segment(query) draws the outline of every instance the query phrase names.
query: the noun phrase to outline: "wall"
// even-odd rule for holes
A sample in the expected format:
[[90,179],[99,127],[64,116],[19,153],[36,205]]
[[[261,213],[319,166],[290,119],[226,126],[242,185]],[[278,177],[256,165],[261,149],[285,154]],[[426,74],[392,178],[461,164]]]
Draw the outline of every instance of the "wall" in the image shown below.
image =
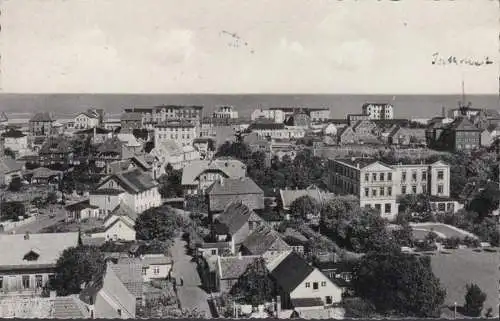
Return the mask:
[[[149,267],[146,272],[146,275],[143,274],[143,278],[144,282],[149,282],[153,279],[164,279],[168,277],[170,270],[171,272],[172,265],[170,264],[165,264],[161,265],[149,265]],[[155,267],[159,268],[159,273],[157,274],[154,273]]]
[[[33,271],[26,272],[20,271],[13,274],[6,273],[2,275],[3,279],[3,284],[0,292],[12,293],[10,292],[41,292],[43,286],[47,283],[49,279],[49,275],[54,275],[54,271],[49,271],[43,270],[39,272]],[[24,275],[28,275],[30,280],[29,284],[29,288],[24,288],[22,280]],[[36,277],[37,275],[42,277],[42,286],[38,287],[36,283]]]
[[99,212],[100,217],[103,217],[110,213],[113,210],[119,205],[121,201],[127,194],[123,193],[119,195],[99,195],[91,194],[90,197],[90,204],[99,207]]
[[[333,303],[342,301],[342,290],[337,286],[326,276],[317,269],[314,270],[304,281],[300,283],[298,287],[290,293],[290,299],[301,298],[312,298],[319,297],[323,299],[326,304],[325,296],[331,296]],[[318,290],[313,290],[313,282],[318,282]],[[311,287],[307,288],[305,284],[309,282]],[[325,282],[325,286],[321,286],[321,282]]]
[[129,241],[136,240],[136,233],[135,229],[131,228],[123,222],[120,221],[105,230],[106,231],[98,233],[93,233],[92,236],[94,238],[99,238],[103,237],[107,240],[125,240]]

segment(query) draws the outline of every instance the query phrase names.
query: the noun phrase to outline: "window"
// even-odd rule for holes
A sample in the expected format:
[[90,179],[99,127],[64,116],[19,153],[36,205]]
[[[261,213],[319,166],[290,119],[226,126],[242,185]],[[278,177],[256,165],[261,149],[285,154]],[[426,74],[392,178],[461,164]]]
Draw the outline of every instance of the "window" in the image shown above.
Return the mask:
[[422,184],[422,193],[425,194],[427,193],[427,185],[426,184]]
[[402,194],[406,194],[406,186],[403,185],[401,188],[401,190]]
[[380,179],[380,181],[384,181],[385,177],[385,174],[384,173],[380,173],[379,177]]
[[211,252],[212,255],[216,255],[217,254],[217,250],[216,249],[212,249]]
[[117,309],[117,313],[120,318],[122,315],[121,309]]
[[326,304],[332,304],[332,296],[326,296],[325,298]]
[[365,175],[365,181],[368,182],[369,180],[369,175],[367,172]]
[[422,171],[422,179],[423,181],[427,180],[427,175],[426,171]]
[[42,275],[36,275],[35,278],[35,282],[36,288],[42,288],[43,286],[43,282]]
[[372,181],[375,181],[373,182],[377,181],[377,175],[378,174],[374,173],[372,175]]
[[369,197],[369,188],[365,188],[365,197]]
[[28,275],[23,275],[22,278],[22,284],[24,289],[28,289],[30,286],[30,276]]
[[381,204],[375,204],[375,209],[380,212],[381,208]]
[[401,179],[403,182],[406,181],[406,173],[404,170],[402,173]]
[[417,173],[418,172],[414,171],[412,173],[412,180],[415,181],[417,180]]
[[384,205],[384,212],[387,213],[391,213],[391,205],[392,204],[388,203]]
[[442,212],[445,211],[445,203],[439,203],[438,206],[438,210]]
[[318,282],[313,282],[313,290],[318,290],[319,287]]
[[322,287],[325,287],[326,285],[326,281],[322,281],[321,284]]
[[439,184],[441,185],[438,185],[438,192],[439,194],[443,193],[443,185]]
[[377,190],[376,189],[372,189],[372,196],[375,197],[377,196]]
[[3,287],[3,276],[0,276],[0,289],[4,288]]
[[308,282],[306,282],[305,285],[306,288],[310,288],[310,283]]
[[412,188],[412,193],[415,194],[417,193],[417,186],[413,185]]
[[437,174],[438,180],[443,180],[444,178],[444,171],[440,170]]
[[157,266],[155,266],[153,272],[156,276],[157,275],[160,273],[160,268]]
[[387,190],[387,194],[388,196],[392,196],[392,187],[388,187]]
[[253,230],[254,226],[253,221],[250,221],[248,222],[249,230]]
[[142,274],[143,276],[147,275],[147,270],[148,268],[147,267],[143,267],[142,270]]

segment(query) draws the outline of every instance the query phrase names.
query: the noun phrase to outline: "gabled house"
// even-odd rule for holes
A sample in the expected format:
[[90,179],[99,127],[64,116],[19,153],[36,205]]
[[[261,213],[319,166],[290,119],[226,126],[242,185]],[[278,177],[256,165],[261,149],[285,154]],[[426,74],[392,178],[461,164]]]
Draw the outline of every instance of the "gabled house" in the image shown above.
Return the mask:
[[187,165],[196,160],[200,160],[200,153],[192,146],[186,146],[182,147],[177,144],[174,140],[165,140],[158,144],[149,154],[159,158],[160,168],[161,170],[160,175],[165,174],[165,168],[169,163],[173,169],[178,170],[183,168]]
[[80,300],[88,306],[91,312],[91,318],[114,319],[131,319],[136,317],[136,305],[137,301],[135,296],[129,291],[119,278],[111,266],[112,263],[108,263],[103,278],[97,278],[92,282],[80,293]]
[[312,198],[318,202],[318,203],[322,204],[330,200],[335,197],[335,193],[330,193],[320,190],[316,185],[312,185],[304,189],[294,189],[296,190],[290,189],[280,189],[281,203],[284,211],[289,211],[291,204],[297,199],[304,196],[308,196]]
[[140,265],[141,277],[141,282],[146,283],[156,280],[164,280],[170,277],[172,269],[173,263],[172,258],[164,254],[145,254],[138,257],[125,257],[119,258],[117,264],[127,264]]
[[82,220],[92,218],[97,218],[99,213],[98,209],[100,209],[96,206],[91,205],[89,199],[71,204],[65,206],[66,213],[66,221],[69,222],[75,222],[73,221],[79,222]]
[[312,309],[322,309],[340,303],[342,299],[342,289],[332,281],[318,269],[308,264],[304,259],[294,252],[290,252],[270,273],[271,277],[276,283],[276,289],[281,299],[281,307],[285,309],[290,308],[299,309],[303,308]]
[[182,184],[185,195],[198,194],[204,195],[208,187],[212,185],[216,181],[218,181],[224,178],[237,178],[246,177],[247,166],[238,160],[230,158],[217,158],[219,159],[207,160],[201,160],[193,161],[184,167],[182,175]]
[[117,263],[108,265],[127,289],[135,298],[138,305],[146,304],[145,303],[144,285],[143,278],[143,272],[142,274],[143,265],[138,258],[125,258],[123,259],[119,258]]
[[245,205],[252,210],[257,209],[264,209],[264,192],[253,180],[247,177],[243,177],[241,178],[223,178],[213,183],[207,190],[209,201],[209,211],[212,213],[222,212],[231,202],[238,201]]
[[425,129],[417,129],[402,127],[398,125],[394,125],[387,133],[387,144],[392,145],[398,145],[407,146],[411,144],[421,144],[419,145],[425,144]]
[[103,226],[88,233],[91,238],[103,239],[105,241],[118,241],[116,240],[131,241],[136,240],[135,222],[138,216],[135,212],[122,202],[104,219]]
[[100,216],[103,217],[108,214],[118,206],[122,202],[136,213],[142,212],[150,208],[160,206],[161,204],[161,197],[158,190],[158,183],[149,175],[137,169],[131,171],[114,174],[104,178],[98,186],[90,194],[90,204],[99,207]]
[[74,119],[74,128],[77,129],[86,129],[98,127],[102,122],[102,110],[100,110],[101,112],[100,114],[97,110],[91,109],[89,109],[85,111],[78,114]]
[[75,137],[80,140],[85,140],[89,138],[92,144],[101,144],[108,139],[112,138],[112,131],[101,127],[95,127],[91,128],[80,130],[74,133]]
[[242,255],[259,255],[265,257],[270,256],[274,256],[279,253],[288,252],[292,251],[292,247],[287,244],[281,237],[277,231],[265,224],[261,224],[244,240],[240,248]]
[[143,128],[144,124],[144,119],[142,114],[138,112],[126,112],[121,115],[120,121],[121,125],[121,132],[132,132],[133,129],[138,129]]
[[472,150],[480,147],[481,141],[481,130],[476,126],[466,117],[458,117],[453,122],[445,124],[436,120],[427,127],[426,134],[429,147],[441,150],[458,151],[463,151]]
[[39,164],[42,166],[48,166],[58,164],[63,166],[67,166],[73,163],[74,152],[74,148],[69,140],[61,136],[57,137],[49,137],[44,143],[41,147],[39,153]]
[[235,254],[241,244],[250,234],[254,230],[259,226],[266,222],[256,214],[256,213],[240,202],[233,202],[226,207],[223,213],[216,217],[212,229],[212,234],[214,239],[219,242],[231,242],[231,252]]
[[4,140],[4,148],[12,150],[16,155],[23,155],[27,153],[28,149],[28,137],[23,132],[14,129],[10,129],[10,130],[6,132],[1,135]]
[[31,136],[49,136],[52,131],[52,125],[54,121],[50,113],[44,112],[40,112],[42,113],[37,113],[30,119],[29,124],[29,131]]
[[120,161],[132,158],[134,155],[133,151],[128,148],[125,143],[121,141],[115,136],[111,137],[113,138],[106,139],[103,143],[98,146],[93,158],[95,162],[95,166],[98,168],[103,169],[110,163],[117,161]]
[[15,178],[21,178],[23,169],[24,168],[23,164],[11,158],[7,157],[0,157],[0,186],[9,185],[11,181]]
[[71,247],[76,247],[79,243],[79,233],[75,232],[68,233],[18,234],[0,234],[0,292],[9,293],[17,292],[34,294],[35,293],[40,293],[47,282],[53,278],[56,272],[56,263],[63,251]]

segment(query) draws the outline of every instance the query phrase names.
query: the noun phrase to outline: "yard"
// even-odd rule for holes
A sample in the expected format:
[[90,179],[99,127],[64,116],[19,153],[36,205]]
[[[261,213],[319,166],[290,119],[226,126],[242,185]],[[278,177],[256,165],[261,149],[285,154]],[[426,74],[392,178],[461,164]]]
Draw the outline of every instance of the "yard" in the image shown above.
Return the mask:
[[41,230],[41,233],[50,233],[71,232],[77,232],[80,230],[83,232],[97,228],[103,226],[103,222],[99,220],[93,219],[89,219],[87,220],[83,220],[80,222],[68,222],[62,221],[50,226],[45,228]]
[[471,236],[473,235],[465,231],[460,231],[462,230],[440,223],[416,223],[411,225],[413,230],[413,234],[416,239],[423,239],[429,233],[431,229],[439,236],[445,238],[449,238],[453,237],[464,238],[467,236]]
[[481,289],[487,294],[487,299],[484,305],[484,312],[487,308],[492,307],[496,317],[498,317],[498,300],[499,294],[498,290],[499,268],[499,253],[495,252],[476,252],[470,249],[451,250],[450,254],[438,253],[431,256],[431,262],[432,268],[436,276],[440,278],[442,285],[447,289],[447,294],[445,304],[453,307],[455,301],[460,308],[464,303],[464,298],[466,291],[466,284],[472,282],[478,284]]

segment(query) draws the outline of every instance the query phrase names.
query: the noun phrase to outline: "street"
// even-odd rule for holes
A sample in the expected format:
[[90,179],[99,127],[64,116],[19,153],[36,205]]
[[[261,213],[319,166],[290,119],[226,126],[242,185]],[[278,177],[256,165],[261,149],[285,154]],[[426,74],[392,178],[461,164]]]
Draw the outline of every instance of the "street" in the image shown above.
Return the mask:
[[[3,233],[10,233],[14,231],[17,234],[23,234],[27,232],[36,233],[40,231],[45,228],[55,224],[59,221],[65,219],[66,215],[64,209],[60,208],[54,208],[54,212],[52,213],[48,210],[44,210],[37,216],[35,221],[18,227],[13,230],[5,232]],[[51,214],[55,215],[54,217],[50,217]]]
[[[201,282],[196,267],[196,263],[191,261],[192,257],[186,254],[186,242],[177,237],[171,250],[174,262],[172,274],[177,280],[177,290],[182,309],[204,311],[205,313],[205,318],[210,318],[211,314],[208,302],[209,296],[205,291],[200,288]],[[183,278],[183,285],[180,287],[180,279]]]

